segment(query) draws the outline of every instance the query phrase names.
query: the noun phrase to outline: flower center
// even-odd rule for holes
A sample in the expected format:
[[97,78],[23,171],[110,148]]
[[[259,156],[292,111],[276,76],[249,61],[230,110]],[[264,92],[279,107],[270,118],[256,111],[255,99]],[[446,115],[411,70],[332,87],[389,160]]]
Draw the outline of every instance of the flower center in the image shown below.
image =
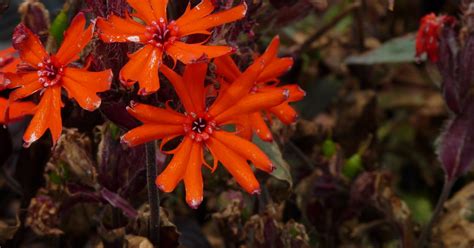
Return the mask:
[[187,115],[187,120],[185,124],[184,125],[184,129],[186,133],[189,137],[197,142],[199,142],[207,140],[215,129],[216,129],[216,123],[207,115],[199,115],[199,116],[193,113]]
[[192,130],[200,134],[205,131],[205,129],[207,125],[207,121],[203,118],[199,117],[200,118],[195,119],[192,124]]
[[148,26],[146,28],[145,36],[147,37],[148,43],[157,47],[161,48],[165,48],[170,45],[174,43],[178,38],[177,33],[178,35],[178,27],[174,21],[171,21],[168,25],[163,18],[160,18],[158,22],[154,21]]
[[53,86],[59,83],[60,82],[63,75],[64,70],[62,66],[58,66],[54,64],[51,58],[47,58],[38,64],[39,69],[37,72],[39,77],[39,81],[43,86],[44,87],[48,87]]

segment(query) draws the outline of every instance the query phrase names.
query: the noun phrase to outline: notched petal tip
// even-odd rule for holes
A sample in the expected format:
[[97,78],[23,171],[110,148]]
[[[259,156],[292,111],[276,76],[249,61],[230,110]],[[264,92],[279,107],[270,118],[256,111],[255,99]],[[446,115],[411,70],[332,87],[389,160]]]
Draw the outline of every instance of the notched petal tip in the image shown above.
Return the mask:
[[306,97],[307,93],[305,90],[304,90],[299,86],[297,86],[297,90],[303,94],[303,97]]
[[22,146],[24,147],[22,148],[26,148],[25,149],[30,147],[32,143],[24,142]]
[[249,194],[256,195],[260,195],[261,193],[261,189],[259,188],[254,190]]
[[275,165],[271,162],[270,165],[270,173],[272,173],[277,169]]
[[149,91],[145,88],[140,88],[137,93],[139,95],[143,96],[147,96],[155,92],[153,91]]
[[121,135],[123,136],[120,136],[120,143],[129,147],[130,147],[130,144],[128,140],[127,142],[125,135]]
[[158,181],[157,179],[155,183],[157,187],[160,191],[166,192],[165,191],[165,189],[163,185],[158,183]]
[[202,198],[200,199],[194,199],[187,201],[187,205],[188,204],[190,208],[194,209],[198,209],[203,200]]
[[244,16],[246,15],[248,10],[248,6],[246,2],[244,0],[243,4],[243,8],[244,6],[242,13],[243,17]]

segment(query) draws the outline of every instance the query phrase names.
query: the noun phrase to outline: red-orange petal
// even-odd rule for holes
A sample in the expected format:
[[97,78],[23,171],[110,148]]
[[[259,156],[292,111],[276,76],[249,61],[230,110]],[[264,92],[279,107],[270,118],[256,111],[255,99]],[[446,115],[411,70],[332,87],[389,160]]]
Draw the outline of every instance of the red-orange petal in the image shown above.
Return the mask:
[[60,136],[62,129],[61,106],[61,86],[52,86],[54,87],[47,88],[42,96],[36,112],[33,117],[29,125],[24,134],[23,139],[26,146],[34,142],[40,138],[45,132],[48,128],[50,130],[53,142],[53,146],[56,143]]
[[267,48],[264,54],[261,56],[249,67],[233,82],[231,84],[229,88],[221,93],[214,103],[210,108],[209,113],[214,116],[218,115],[228,108],[233,105],[243,97],[249,93],[250,89],[254,86],[259,75],[272,60],[276,55],[278,49],[279,43],[279,38],[280,37],[276,36]]
[[262,72],[259,76],[258,79],[258,83],[265,83],[271,81],[277,80],[277,78],[281,76],[289,70],[290,70],[293,64],[293,60],[290,56],[285,58],[277,58],[272,61]]
[[110,89],[113,77],[113,73],[110,69],[102,71],[97,72],[93,72],[78,68],[68,67],[64,69],[64,74],[63,78],[66,78],[74,81],[78,84],[95,92],[102,92],[106,91]]
[[93,34],[93,25],[89,25],[86,29],[86,21],[84,13],[80,12],[72,20],[70,25],[64,34],[64,39],[58,51],[55,56],[62,65],[66,65],[78,59],[79,59],[79,54],[89,42],[92,38]]
[[[0,124],[5,124],[13,122],[18,120],[22,118],[27,115],[31,115],[34,114],[37,105],[32,102],[9,102],[8,99],[2,98],[0,98]],[[8,121],[7,118],[7,114],[6,112],[8,108]]]
[[215,121],[219,124],[225,123],[229,120],[236,116],[248,114],[270,108],[278,105],[282,103],[287,99],[289,94],[288,90],[283,90],[275,89],[274,91],[261,93],[250,94],[238,101],[232,106],[215,117]]
[[156,20],[154,13],[150,4],[150,0],[127,0],[127,1],[132,8],[137,12],[132,15],[134,15],[146,22],[148,24]]
[[235,126],[236,129],[235,134],[245,139],[250,140],[251,140],[253,135],[252,130],[252,123],[250,122],[249,115],[243,115],[235,118],[234,121],[236,125]]
[[197,63],[193,64],[190,64],[186,66],[183,77],[183,81],[185,82],[190,96],[196,112],[199,113],[203,112],[205,108],[205,86],[204,88],[205,78],[207,73],[208,63]]
[[173,44],[166,48],[166,53],[174,59],[182,62],[185,64],[195,63],[200,61],[225,55],[231,53],[233,50],[233,48],[225,46],[209,46],[198,44],[189,44],[179,41],[173,42]]
[[114,15],[110,15],[106,20],[102,18],[98,18],[96,24],[100,31],[99,36],[102,41],[110,43],[113,42],[144,42],[146,39],[145,34],[146,30],[145,26],[133,20],[130,16],[126,15],[124,19]]
[[274,169],[271,161],[264,152],[259,149],[256,145],[249,141],[231,133],[224,131],[217,131],[213,133],[213,137],[218,140],[224,145],[235,152],[237,154],[246,159],[251,161],[255,166],[255,167],[259,169],[270,173]]
[[[91,111],[93,111],[100,107],[101,102],[101,98],[96,94],[109,89],[111,84],[112,74],[111,70],[107,70],[99,72],[91,72],[84,70],[78,69],[68,68],[65,70],[65,74],[62,80],[62,85],[66,90],[70,98],[74,98],[82,108]],[[91,79],[90,81],[86,81],[83,79]]]
[[160,70],[170,82],[173,86],[179,98],[184,107],[186,112],[190,113],[192,112],[196,113],[196,110],[194,104],[192,103],[192,99],[188,91],[187,85],[185,83],[182,77],[176,73],[176,72],[169,68],[165,65],[163,65],[160,69]]
[[205,33],[209,29],[224,24],[238,20],[244,17],[247,11],[247,7],[246,4],[241,4],[237,6],[230,9],[218,12],[219,13],[212,14],[198,18],[193,18],[193,22],[184,23],[180,23],[178,18],[177,24],[179,28],[179,36],[186,36],[192,34],[201,33]]
[[165,192],[172,192],[180,181],[182,180],[186,172],[190,158],[190,154],[194,143],[191,138],[185,137],[183,141],[180,145],[170,162],[165,169],[156,179],[156,183],[157,187],[161,190]]
[[279,88],[281,88],[289,90],[290,94],[288,101],[289,102],[294,102],[302,100],[306,95],[306,92],[296,84],[292,84],[290,85],[286,85]]
[[157,91],[160,86],[158,74],[158,70],[162,63],[162,50],[151,45],[146,45],[140,49],[132,54],[128,56],[131,58],[126,65],[121,69],[119,77],[122,83],[127,86],[130,86],[134,84],[138,81],[140,87],[139,94],[142,95],[148,95]]
[[251,114],[250,115],[250,120],[253,132],[256,133],[258,137],[264,141],[269,142],[273,141],[273,137],[271,131],[262,116],[260,112],[255,112]]
[[11,73],[15,73],[17,68],[17,65],[22,61],[18,58],[14,58],[11,62],[1,68],[0,67],[0,72],[2,73],[6,73],[10,72]]
[[287,103],[286,102],[281,104],[270,109],[270,112],[276,116],[279,120],[288,125],[293,123],[297,120],[298,115],[294,109]]
[[9,110],[9,121],[15,121],[20,119],[27,115],[32,115],[35,113],[36,109],[36,104],[32,102],[28,101],[24,101],[26,102],[14,102],[10,103]]
[[133,116],[137,119],[144,123],[155,124],[170,124],[179,125],[185,123],[186,119],[185,116],[177,112],[167,109],[165,109],[145,104],[137,103],[132,103],[130,107],[127,107],[127,111]]
[[226,81],[231,82],[232,82],[238,78],[241,74],[241,72],[235,63],[230,55],[223,55],[225,56],[221,56],[214,59],[214,63],[216,67],[216,74],[217,74],[225,78]]
[[260,187],[259,183],[255,177],[252,170],[244,158],[240,156],[216,139],[212,137],[205,142],[207,146],[215,157],[214,159],[218,159],[235,179],[239,185],[240,185],[248,192],[252,194],[260,193]]
[[39,77],[36,71],[32,72],[24,73],[5,73],[6,81],[6,87],[12,89],[38,81]]
[[13,47],[18,50],[21,60],[27,63],[32,67],[37,68],[39,63],[41,63],[48,55],[42,44],[38,37],[33,33],[22,23],[15,28],[12,39]]
[[151,6],[153,10],[156,20],[158,20],[162,17],[164,21],[167,22],[167,10],[168,0],[150,0]]
[[[28,78],[32,80],[31,81],[27,81],[25,80],[23,85],[19,85],[19,87],[14,90],[10,95],[10,99],[14,101],[31,95],[44,88],[42,84],[38,81],[38,78],[34,79],[33,73],[28,73]],[[19,79],[23,78],[20,75]],[[13,78],[14,77],[9,77],[9,79]],[[16,76],[15,79],[16,81]]]
[[189,3],[184,14],[176,20],[176,25],[180,26],[184,26],[192,23],[199,19],[211,14],[215,7],[211,0],[203,0],[197,5],[191,9]]
[[129,131],[121,137],[121,141],[131,147],[146,143],[150,141],[157,140],[161,139],[168,136],[172,136],[182,134],[184,133],[184,129],[182,125],[167,125],[149,124],[145,124]]
[[203,200],[203,181],[202,174],[203,154],[202,143],[193,142],[193,145],[189,157],[189,161],[186,167],[186,171],[184,175],[184,180],[186,195],[186,202],[191,208],[196,209],[200,205]]

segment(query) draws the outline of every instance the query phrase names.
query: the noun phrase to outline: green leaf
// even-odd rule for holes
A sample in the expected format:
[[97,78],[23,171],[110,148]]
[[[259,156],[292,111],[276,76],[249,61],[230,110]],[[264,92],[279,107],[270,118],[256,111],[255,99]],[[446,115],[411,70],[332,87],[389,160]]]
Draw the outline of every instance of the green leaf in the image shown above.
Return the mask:
[[292,187],[293,183],[289,166],[287,162],[284,159],[280,150],[278,146],[275,142],[265,142],[260,139],[256,137],[252,141],[263,150],[271,160],[276,169],[270,174],[280,180],[285,181]]
[[54,184],[58,185],[62,184],[62,180],[61,176],[59,176],[56,172],[52,172],[47,176],[49,176],[49,180]]
[[408,194],[402,194],[401,197],[402,199],[407,205],[410,209],[411,210],[413,219],[417,222],[421,224],[427,224],[430,219],[433,211],[433,207],[430,201],[427,197],[423,195],[410,194],[406,193]]
[[410,34],[404,36],[392,39],[386,42],[379,47],[373,50],[363,54],[359,55],[349,56],[345,62],[346,64],[361,65],[384,64],[393,63],[410,63],[418,61],[415,56],[415,34]]
[[325,157],[329,158],[333,156],[336,152],[337,151],[337,147],[336,143],[332,140],[331,139],[327,139],[323,142],[322,147],[322,152]]
[[356,153],[357,154],[352,155],[346,162],[342,170],[342,174],[348,178],[352,179],[360,173],[363,169],[363,164],[362,159],[360,155]]
[[67,11],[63,10],[61,10],[61,11],[54,20],[52,24],[51,23],[50,32],[51,34],[55,39],[58,45],[62,43],[64,33],[68,26],[68,20]]

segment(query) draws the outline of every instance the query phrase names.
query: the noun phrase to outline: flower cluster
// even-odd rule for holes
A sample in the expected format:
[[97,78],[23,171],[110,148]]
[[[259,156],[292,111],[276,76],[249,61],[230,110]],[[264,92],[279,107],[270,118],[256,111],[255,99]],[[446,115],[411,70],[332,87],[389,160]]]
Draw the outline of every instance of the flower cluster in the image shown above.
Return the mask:
[[140,86],[139,94],[146,95],[156,92],[160,88],[158,70],[162,67],[164,54],[170,56],[174,61],[178,60],[186,64],[192,63],[204,59],[218,57],[232,52],[233,48],[225,46],[206,46],[199,43],[188,44],[184,41],[188,35],[201,34],[210,35],[209,29],[227,23],[240,19],[245,16],[247,8],[245,4],[211,15],[215,7],[211,0],[204,0],[193,8],[188,7],[183,15],[175,20],[167,20],[167,0],[157,1],[127,0],[131,7],[137,11],[131,16],[141,19],[144,23],[138,22],[128,15],[123,18],[112,15],[106,20],[98,19],[97,24],[100,30],[100,38],[105,42],[131,42],[143,45],[139,50],[130,55],[130,60],[120,71],[120,80],[124,85],[131,86],[137,82]]
[[[166,152],[173,155],[171,162],[156,179],[156,185],[165,192],[172,192],[180,181],[184,181],[187,203],[193,208],[197,208],[203,200],[203,187],[202,168],[203,164],[214,171],[220,162],[242,187],[251,194],[260,193],[260,187],[249,162],[259,169],[270,173],[275,168],[268,156],[250,141],[254,133],[267,142],[273,139],[265,119],[270,122],[272,114],[287,125],[294,122],[297,116],[296,111],[288,104],[302,99],[306,93],[295,84],[281,86],[278,78],[292,67],[293,59],[277,57],[280,38],[275,37],[263,54],[259,57],[244,71],[240,70],[230,55],[236,49],[228,46],[205,45],[208,39],[198,41],[200,37],[210,37],[212,28],[244,18],[247,7],[243,3],[227,10],[216,12],[212,0],[204,0],[193,8],[189,5],[183,15],[175,20],[169,20],[167,13],[168,0],[126,0],[135,11],[122,17],[111,15],[106,18],[99,18],[87,27],[85,15],[80,13],[74,18],[65,33],[63,42],[55,54],[46,51],[37,36],[23,24],[18,25],[13,36],[13,47],[18,51],[20,59],[16,61],[10,48],[3,56],[11,66],[3,71],[7,79],[3,85],[12,90],[8,99],[0,99],[0,111],[4,112],[6,118],[0,119],[4,123],[32,113],[33,117],[23,137],[26,146],[36,141],[49,129],[54,145],[60,136],[62,128],[61,114],[63,89],[65,94],[76,101],[85,110],[94,111],[101,105],[101,98],[96,94],[110,90],[113,77],[111,70],[92,72],[87,64],[81,67],[71,63],[80,59],[79,55],[96,33],[103,42],[139,43],[139,49],[130,55],[128,63],[119,71],[118,80],[127,87],[138,83],[138,95],[150,95],[160,88],[159,72],[173,85],[184,111],[172,109],[167,103],[164,108],[133,102],[126,110],[143,124],[125,133],[120,140],[130,147],[161,139],[161,148],[171,140],[180,139],[180,143],[175,150]],[[37,106],[31,102],[21,102],[17,100],[29,97],[39,92],[39,102]],[[213,167],[206,163],[203,155],[209,151],[214,160]],[[205,79],[213,71],[219,87]],[[177,63],[184,64],[182,73],[174,69]],[[227,126],[235,128],[235,132],[228,131]],[[171,58],[168,64],[163,60],[167,57]],[[211,62],[215,70],[209,70]]]
[[428,58],[431,62],[437,62],[439,59],[439,36],[442,29],[444,25],[451,25],[455,23],[455,19],[453,17],[444,15],[436,16],[433,12],[423,17],[421,20],[420,26],[416,36],[416,56],[418,57],[425,53],[427,54]]

